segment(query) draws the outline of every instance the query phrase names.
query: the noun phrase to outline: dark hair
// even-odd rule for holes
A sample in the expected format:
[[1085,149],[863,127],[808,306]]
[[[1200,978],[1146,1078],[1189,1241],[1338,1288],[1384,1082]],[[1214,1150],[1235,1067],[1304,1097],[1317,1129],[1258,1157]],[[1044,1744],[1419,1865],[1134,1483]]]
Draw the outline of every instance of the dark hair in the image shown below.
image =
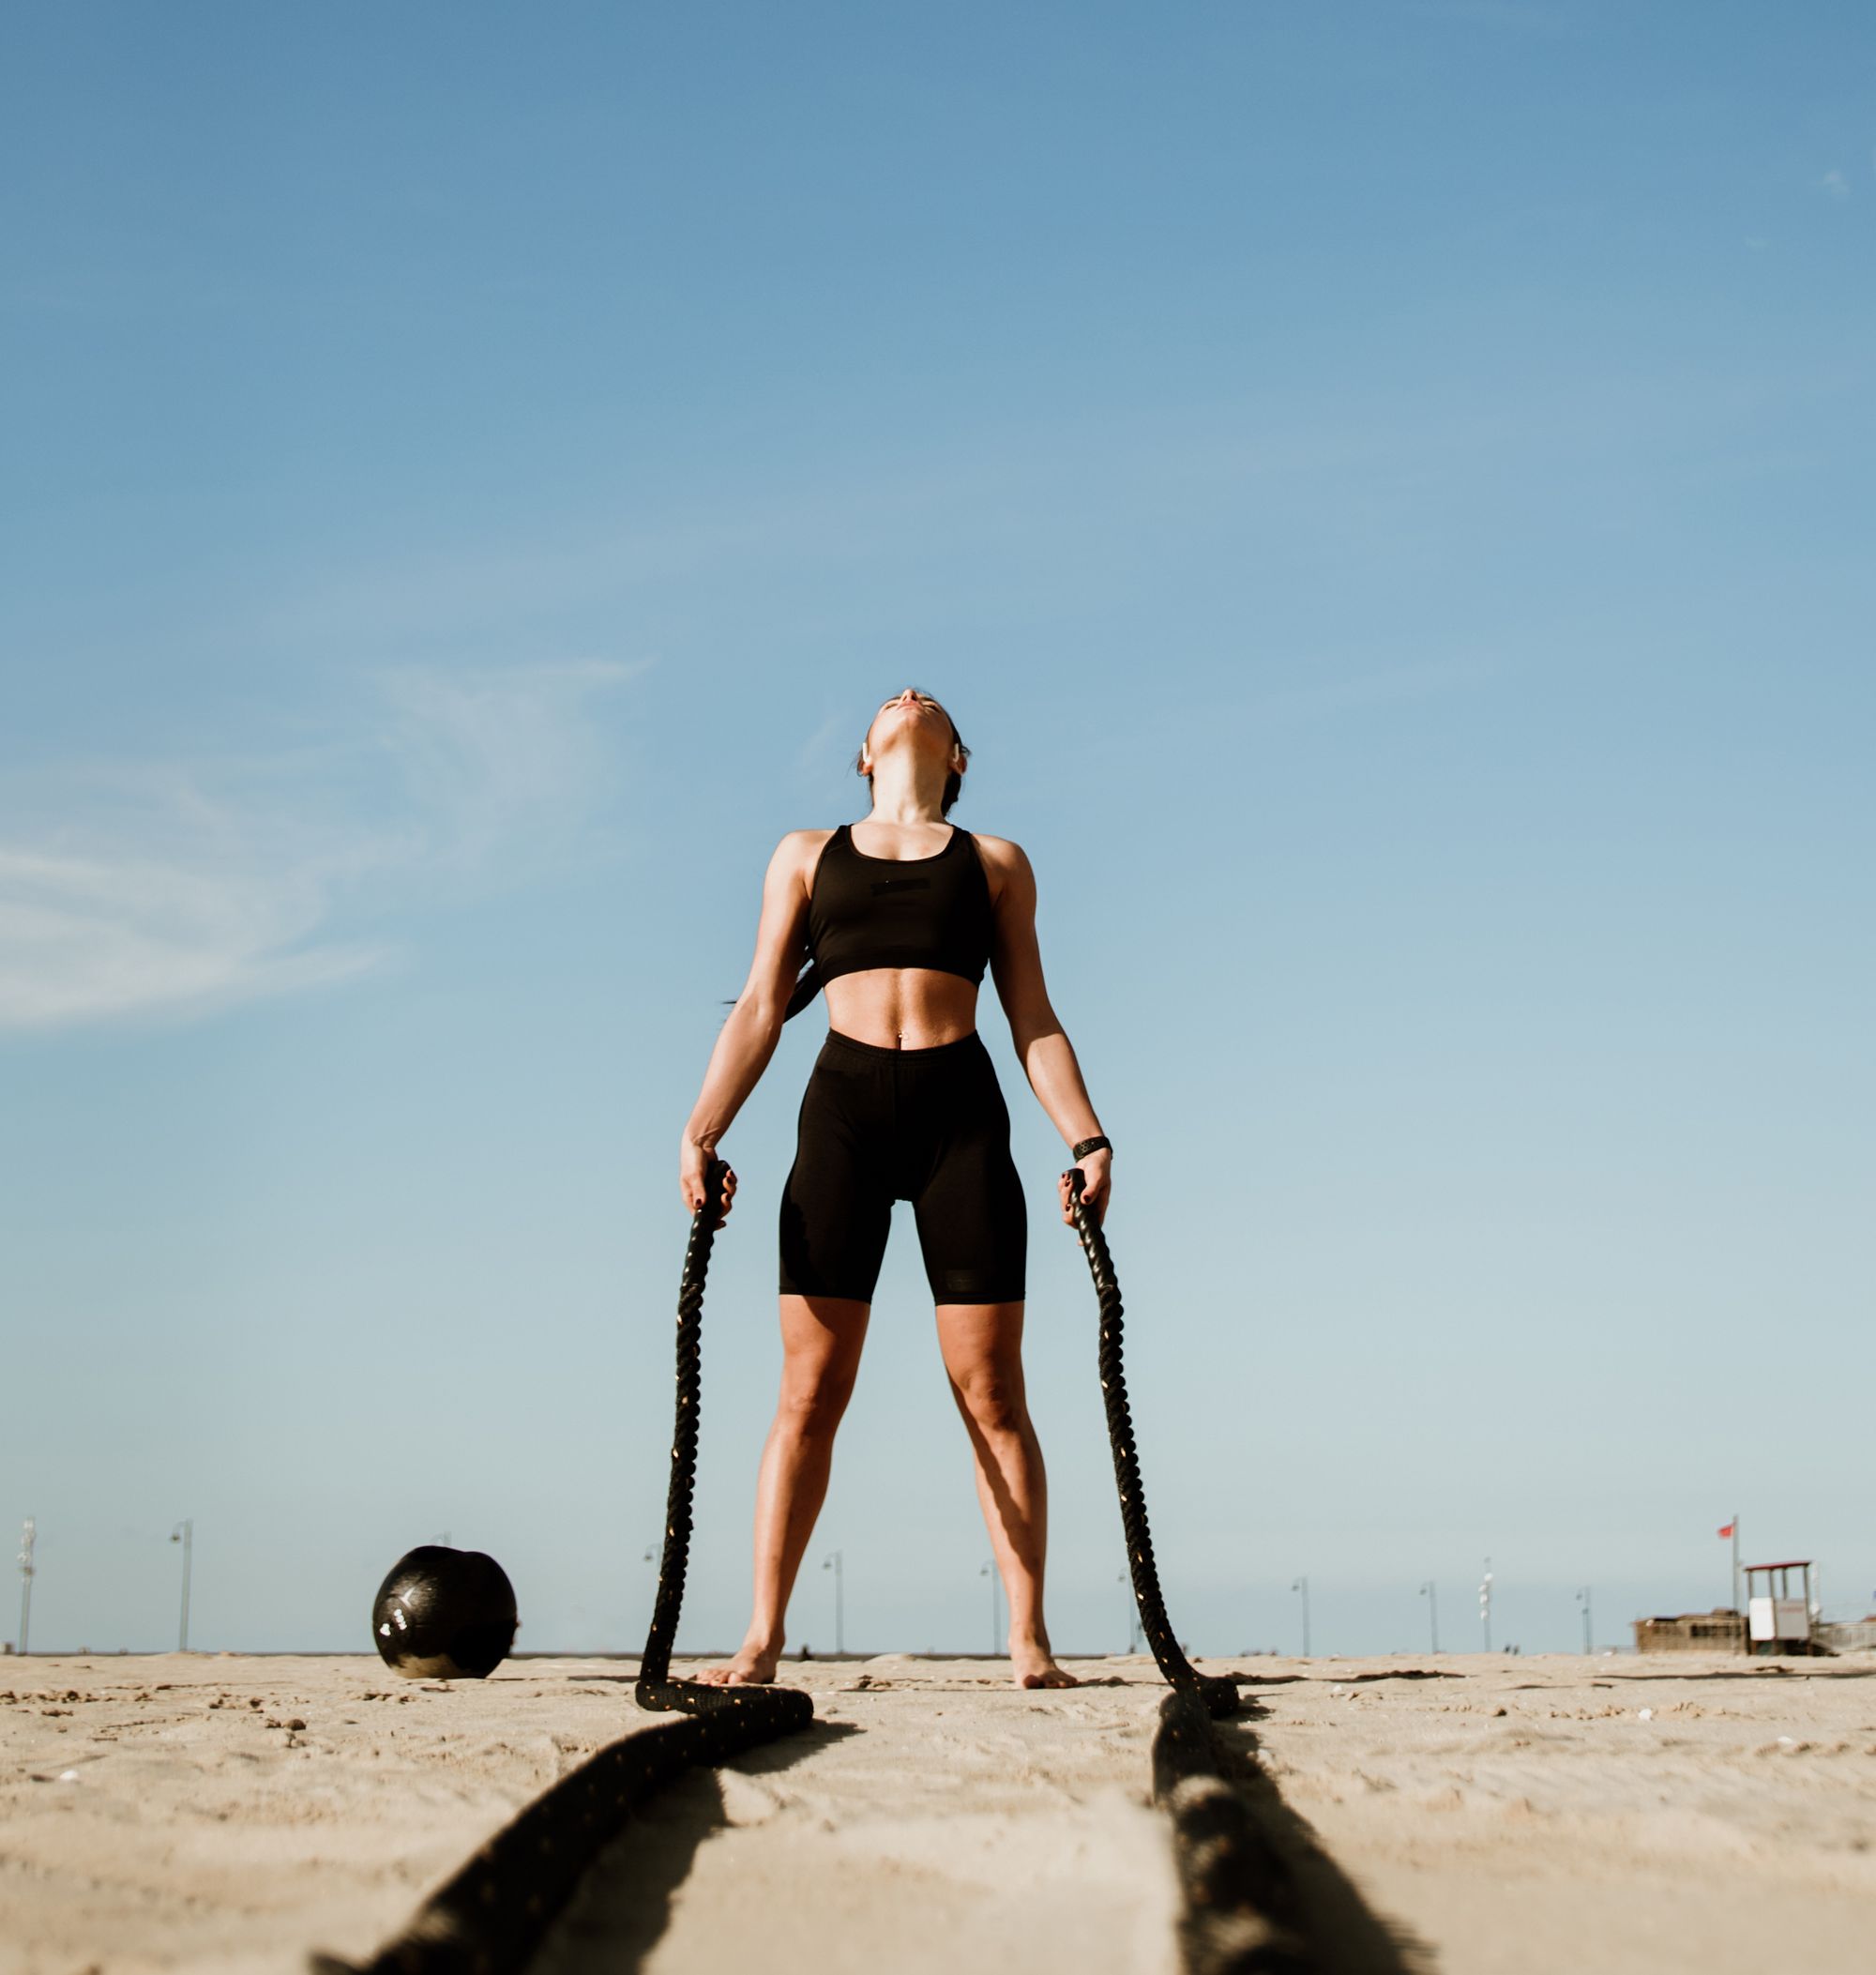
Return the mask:
[[[962,776],[959,770],[947,773],[941,802],[941,814],[947,814],[961,795]],[[864,736],[861,747],[857,750],[853,762],[854,770],[869,782],[870,794],[871,775],[863,766],[866,759],[866,743]],[[967,765],[972,751],[962,740],[953,719],[951,722],[954,745]]]

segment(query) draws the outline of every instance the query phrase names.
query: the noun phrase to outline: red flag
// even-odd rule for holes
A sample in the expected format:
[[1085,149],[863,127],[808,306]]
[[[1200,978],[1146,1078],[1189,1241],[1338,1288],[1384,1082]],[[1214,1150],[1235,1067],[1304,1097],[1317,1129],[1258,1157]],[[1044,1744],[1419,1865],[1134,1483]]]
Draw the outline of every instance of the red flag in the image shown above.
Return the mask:
[[1717,1529],[1717,1536],[1723,1539],[1731,1538],[1734,1534],[1735,1523],[1730,1523]]

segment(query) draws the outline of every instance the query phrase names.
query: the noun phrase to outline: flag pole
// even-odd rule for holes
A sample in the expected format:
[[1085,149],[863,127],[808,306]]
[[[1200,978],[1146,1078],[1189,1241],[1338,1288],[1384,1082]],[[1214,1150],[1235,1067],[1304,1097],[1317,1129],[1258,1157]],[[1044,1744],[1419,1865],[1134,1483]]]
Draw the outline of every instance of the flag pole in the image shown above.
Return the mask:
[[1740,1519],[1736,1512],[1732,1520],[1732,1603],[1735,1612],[1743,1614],[1744,1608],[1741,1603]]

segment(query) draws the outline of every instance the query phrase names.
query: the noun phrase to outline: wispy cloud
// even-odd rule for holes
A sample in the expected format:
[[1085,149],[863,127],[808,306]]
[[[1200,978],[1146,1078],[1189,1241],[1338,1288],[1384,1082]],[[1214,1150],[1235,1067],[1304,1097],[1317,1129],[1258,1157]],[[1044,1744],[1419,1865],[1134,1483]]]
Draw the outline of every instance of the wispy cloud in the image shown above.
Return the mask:
[[429,861],[477,869],[501,851],[526,844],[536,856],[567,846],[570,835],[586,826],[606,781],[611,751],[602,729],[586,715],[588,701],[645,669],[598,660],[513,671],[460,675],[408,668],[380,676],[380,686],[396,717],[384,735],[384,746],[403,780],[422,826],[421,853]]
[[312,940],[327,903],[317,873],[311,867],[265,875],[168,856],[140,856],[128,848],[84,855],[37,852],[0,845],[0,1028],[43,1027],[157,1009],[204,1010],[238,1000],[322,985],[367,972],[385,957],[383,950]]
[[1819,182],[1820,188],[1826,195],[1835,200],[1847,200],[1851,191],[1849,181],[1844,172],[1838,169],[1833,169],[1823,174]]
[[[467,673],[409,668],[379,676],[345,730],[276,753],[156,762],[66,762],[15,771],[0,780],[0,1029],[40,1029],[134,1016],[193,1017],[245,1001],[329,986],[386,967],[402,950],[401,919],[443,890],[458,896],[603,845],[610,746],[591,703],[643,668],[598,661]],[[350,911],[376,921],[376,933],[343,932],[339,921]]]
[[829,711],[795,751],[794,767],[797,778],[817,780],[843,753],[852,754],[854,745],[853,735],[855,720],[851,709]]

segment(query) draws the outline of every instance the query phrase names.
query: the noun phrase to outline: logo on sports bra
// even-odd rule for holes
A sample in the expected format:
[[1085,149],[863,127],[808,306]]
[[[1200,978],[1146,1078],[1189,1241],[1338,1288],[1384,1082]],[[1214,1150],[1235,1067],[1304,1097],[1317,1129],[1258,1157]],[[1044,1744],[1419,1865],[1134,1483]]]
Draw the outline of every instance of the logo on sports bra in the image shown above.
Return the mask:
[[930,889],[930,880],[924,876],[916,876],[884,880],[871,883],[871,893],[875,896],[892,892]]

